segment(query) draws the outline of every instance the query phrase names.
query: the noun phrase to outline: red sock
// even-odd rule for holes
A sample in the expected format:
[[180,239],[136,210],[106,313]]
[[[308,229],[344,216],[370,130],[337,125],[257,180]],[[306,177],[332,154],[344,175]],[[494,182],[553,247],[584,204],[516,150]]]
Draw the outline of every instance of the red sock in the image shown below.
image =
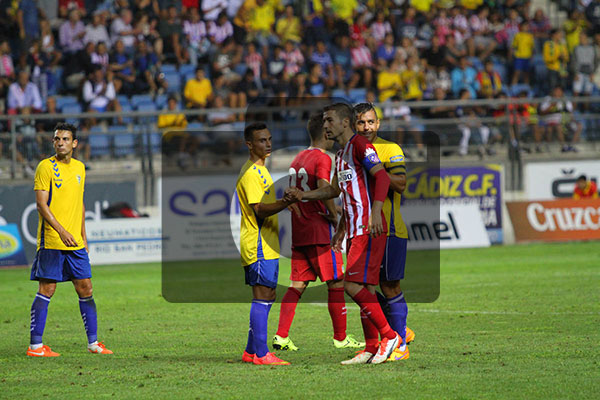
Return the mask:
[[298,302],[301,296],[301,292],[294,288],[293,287],[289,287],[284,296],[281,303],[279,322],[277,334],[278,335],[284,338],[288,337],[290,328],[295,314],[295,310]]
[[332,320],[334,335],[334,339],[340,341],[346,338],[347,313],[346,308],[343,288],[328,288],[328,309]]
[[362,311],[360,313],[361,321],[365,338],[366,346],[365,351],[375,354],[378,349],[378,345],[379,333],[376,327],[370,320],[368,316]]
[[366,288],[362,288],[353,298],[354,300],[360,307],[362,312],[364,312],[371,322],[374,324],[382,338],[394,339],[396,332],[391,329],[383,312],[375,294],[370,293]]

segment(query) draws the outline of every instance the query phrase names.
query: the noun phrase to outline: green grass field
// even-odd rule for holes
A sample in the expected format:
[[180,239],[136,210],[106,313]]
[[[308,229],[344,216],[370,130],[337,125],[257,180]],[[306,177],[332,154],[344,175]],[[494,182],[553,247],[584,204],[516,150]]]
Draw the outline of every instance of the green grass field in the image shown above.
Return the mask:
[[[335,397],[344,399],[489,398],[597,398],[600,388],[600,243],[584,243],[496,247],[485,249],[444,251],[441,255],[441,295],[433,304],[409,304],[409,325],[416,333],[409,360],[389,364],[341,367],[338,362],[351,356],[353,352],[334,349],[331,343],[331,327],[327,309],[323,305],[300,304],[290,336],[301,349],[295,353],[278,353],[293,364],[287,367],[260,367],[241,363],[240,358],[246,340],[249,304],[172,304],[161,298],[161,270],[159,264],[108,266],[94,268],[95,295],[99,313],[99,337],[116,353],[112,356],[88,355],[76,294],[69,283],[60,284],[50,306],[44,342],[63,355],[55,359],[34,359],[24,356],[29,337],[29,310],[37,285],[28,280],[28,269],[0,270],[0,398],[138,398],[201,398],[326,399]],[[362,337],[357,306],[349,305],[348,331]],[[269,335],[274,335],[280,310],[276,303],[270,316]]]

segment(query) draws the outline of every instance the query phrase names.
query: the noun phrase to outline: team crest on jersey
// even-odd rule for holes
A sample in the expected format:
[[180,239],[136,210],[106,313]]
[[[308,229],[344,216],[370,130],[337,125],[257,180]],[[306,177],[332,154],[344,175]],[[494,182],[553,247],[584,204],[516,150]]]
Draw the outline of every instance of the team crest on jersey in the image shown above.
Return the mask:
[[397,155],[390,158],[390,162],[400,162],[404,161],[404,156],[402,155]]
[[365,158],[367,158],[371,163],[375,164],[380,163],[380,161],[376,152],[373,148],[367,148],[365,151]]
[[338,182],[340,183],[344,182],[351,181],[353,176],[353,171],[352,169],[348,169],[346,170],[338,171]]

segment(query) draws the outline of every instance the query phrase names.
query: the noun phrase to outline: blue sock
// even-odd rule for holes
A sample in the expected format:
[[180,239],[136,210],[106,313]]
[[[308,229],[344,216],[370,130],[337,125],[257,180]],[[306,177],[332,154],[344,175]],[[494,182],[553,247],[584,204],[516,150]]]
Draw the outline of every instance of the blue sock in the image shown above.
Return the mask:
[[83,298],[79,298],[79,306],[88,339],[88,343],[92,343],[97,341],[97,317],[96,306],[94,301],[93,296]]
[[273,303],[272,301],[253,299],[250,312],[250,330],[252,334],[252,340],[254,347],[256,357],[264,357],[269,351],[267,343],[268,313]]
[[248,338],[247,345],[245,351],[249,354],[255,354],[254,337],[252,329],[252,325],[251,327],[250,325],[248,333]]
[[390,324],[393,329],[400,334],[404,343],[406,336],[406,325],[408,308],[402,292],[400,294],[394,297],[386,300],[388,301],[390,311],[389,314],[390,320]]
[[37,292],[31,308],[30,333],[30,344],[32,345],[41,344],[46,321],[49,302],[50,302],[50,298],[43,295]]

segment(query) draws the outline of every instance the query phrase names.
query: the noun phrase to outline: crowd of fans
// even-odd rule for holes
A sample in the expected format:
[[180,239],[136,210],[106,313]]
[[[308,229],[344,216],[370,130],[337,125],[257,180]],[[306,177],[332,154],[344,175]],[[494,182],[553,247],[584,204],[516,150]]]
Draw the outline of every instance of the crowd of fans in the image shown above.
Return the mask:
[[[177,101],[169,109],[183,108],[243,107],[260,96],[271,96],[293,105],[297,98],[333,96],[360,88],[367,90],[355,100],[376,102],[484,98],[488,99],[522,95],[555,96],[559,94],[592,95],[600,82],[600,3],[587,0],[573,1],[568,19],[560,29],[553,29],[543,10],[531,10],[528,0],[181,0],[0,0],[0,99],[0,112],[23,115],[18,124],[28,143],[33,141],[31,132],[45,128],[43,121],[33,123],[32,114],[55,110],[55,95],[76,95],[83,112],[121,111],[120,95],[148,94],[152,96],[168,94]],[[484,143],[495,138],[494,130],[472,121],[475,117],[490,116],[499,111],[491,108],[447,109],[441,107],[431,110],[412,110],[417,117],[460,117],[467,121],[459,127],[465,144],[475,129]],[[547,101],[548,106],[526,108],[527,126],[535,126],[533,137],[539,145],[557,118],[540,127],[547,115],[571,113],[574,106],[557,99]],[[164,77],[166,65],[176,65],[179,71],[188,68],[180,87]],[[213,125],[243,120],[243,115],[228,114],[226,118],[201,121]],[[566,152],[575,149],[566,144],[562,128],[558,134]],[[575,123],[575,139],[582,128]],[[87,129],[97,121],[86,121]]]

